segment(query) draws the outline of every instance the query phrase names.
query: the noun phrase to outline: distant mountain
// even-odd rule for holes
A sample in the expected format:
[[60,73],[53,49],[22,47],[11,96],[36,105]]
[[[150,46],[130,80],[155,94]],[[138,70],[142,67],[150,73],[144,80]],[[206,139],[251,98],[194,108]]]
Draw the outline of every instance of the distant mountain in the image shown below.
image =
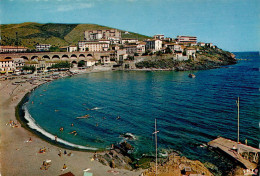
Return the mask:
[[[79,40],[84,40],[84,31],[88,30],[105,29],[116,29],[109,27],[93,24],[64,24],[52,23],[42,24],[38,23],[26,22],[27,23],[15,24],[6,24],[0,25],[1,35],[0,33],[1,39],[1,45],[7,45],[16,46],[16,32],[17,34],[18,42],[19,46],[23,46],[31,48],[35,48],[36,43],[41,43],[50,44],[54,46],[58,46],[58,47],[70,45],[76,45]],[[143,35],[137,33],[129,32],[129,34],[125,34],[123,30],[119,30],[122,31],[122,38],[133,38],[141,40],[147,39],[151,37]]]

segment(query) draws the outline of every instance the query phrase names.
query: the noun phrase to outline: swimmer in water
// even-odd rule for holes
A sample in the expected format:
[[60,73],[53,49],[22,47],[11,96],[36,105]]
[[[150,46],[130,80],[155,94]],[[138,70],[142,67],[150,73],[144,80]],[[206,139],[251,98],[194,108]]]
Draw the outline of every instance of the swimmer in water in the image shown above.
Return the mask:
[[119,115],[117,118],[117,120],[121,118]]
[[78,133],[75,131],[73,131],[68,134],[71,134]]
[[62,127],[61,126],[60,131],[63,131],[65,129]]

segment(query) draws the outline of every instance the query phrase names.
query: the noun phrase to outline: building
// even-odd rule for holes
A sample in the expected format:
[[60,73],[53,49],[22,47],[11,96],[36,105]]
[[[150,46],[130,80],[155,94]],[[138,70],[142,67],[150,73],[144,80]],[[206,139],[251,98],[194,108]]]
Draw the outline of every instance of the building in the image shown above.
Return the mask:
[[146,43],[144,42],[140,42],[139,44],[138,42],[137,49],[137,53],[144,53],[145,51],[145,47]]
[[1,74],[13,73],[14,69],[15,71],[14,60],[10,58],[6,59],[0,59],[0,68]]
[[203,47],[205,46],[205,43],[204,42],[200,42],[199,41],[198,46]]
[[79,45],[79,49],[81,52],[90,51],[98,52],[103,51],[108,51],[109,47],[109,44],[104,42],[96,42],[84,41],[86,42],[81,41]]
[[187,48],[186,51],[186,55],[189,57],[195,58],[196,56],[196,49],[192,48]]
[[68,46],[67,48],[67,52],[73,52],[77,51],[77,46]]
[[22,70],[23,66],[24,68],[25,62],[23,58],[13,58],[14,62],[14,66],[16,70]]
[[213,43],[206,43],[205,45],[209,47],[213,47]]
[[164,38],[165,38],[163,34],[156,34],[158,35],[154,35],[153,38],[157,40],[164,40]]
[[128,54],[132,54],[137,53],[137,45],[125,45],[124,47],[126,50],[127,55]]
[[28,48],[27,47],[17,46],[0,46],[0,51],[1,53],[6,52],[10,53],[11,52],[24,52],[28,50]]
[[197,37],[191,36],[177,36],[177,41],[178,43],[189,44],[196,44],[197,42]]
[[162,47],[162,41],[160,40],[148,40],[144,41],[146,42],[145,48],[146,50],[159,51]]
[[116,29],[106,29],[102,30],[89,30],[84,32],[84,36],[85,40],[89,40],[94,41],[92,40],[108,39],[111,37],[114,38],[121,39],[121,32]]
[[132,43],[137,43],[138,41],[139,40],[135,39],[126,38],[121,40],[121,44]]
[[169,43],[164,45],[166,46],[164,47],[168,47],[174,52],[180,52],[178,51],[183,52],[184,50],[184,46],[182,45],[177,44],[173,43]]
[[49,51],[49,50],[51,46],[50,44],[37,44],[36,47],[36,51]]

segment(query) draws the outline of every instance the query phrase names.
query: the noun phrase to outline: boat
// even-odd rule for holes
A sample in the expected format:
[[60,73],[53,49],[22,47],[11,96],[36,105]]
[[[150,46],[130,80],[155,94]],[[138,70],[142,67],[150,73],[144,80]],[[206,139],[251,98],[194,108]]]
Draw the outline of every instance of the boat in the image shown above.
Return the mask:
[[90,116],[88,114],[80,117],[77,117],[77,119],[89,118]]
[[193,74],[192,74],[187,75],[191,78],[194,78],[197,77]]

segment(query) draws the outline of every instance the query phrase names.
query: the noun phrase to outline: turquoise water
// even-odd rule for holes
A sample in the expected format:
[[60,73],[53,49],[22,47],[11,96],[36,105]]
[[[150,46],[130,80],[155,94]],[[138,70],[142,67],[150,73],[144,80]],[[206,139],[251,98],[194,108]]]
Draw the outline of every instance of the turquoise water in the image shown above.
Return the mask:
[[[179,151],[191,159],[210,160],[218,160],[218,156],[198,146],[220,136],[237,140],[237,113],[236,98],[240,96],[240,138],[243,143],[246,138],[251,146],[258,147],[260,140],[259,125],[260,121],[259,108],[259,87],[260,83],[259,72],[259,53],[250,53],[235,53],[238,58],[249,59],[240,61],[235,65],[210,70],[194,71],[195,79],[187,77],[190,72],[175,72],[169,71],[159,72],[106,72],[86,74],[58,80],[41,86],[31,94],[27,108],[38,125],[48,132],[74,144],[103,148],[109,147],[113,143],[117,143],[125,139],[119,136],[123,133],[133,133],[137,139],[129,142],[135,147],[135,155],[154,153],[154,119],[157,118],[158,138],[159,148],[171,148]],[[92,117],[85,119],[75,118],[87,114]],[[77,136],[67,133],[77,130]],[[64,131],[60,132],[59,127],[64,127]],[[96,107],[100,108],[95,110],[88,110]],[[118,115],[122,118],[117,119]],[[70,127],[72,122],[74,126]]]

